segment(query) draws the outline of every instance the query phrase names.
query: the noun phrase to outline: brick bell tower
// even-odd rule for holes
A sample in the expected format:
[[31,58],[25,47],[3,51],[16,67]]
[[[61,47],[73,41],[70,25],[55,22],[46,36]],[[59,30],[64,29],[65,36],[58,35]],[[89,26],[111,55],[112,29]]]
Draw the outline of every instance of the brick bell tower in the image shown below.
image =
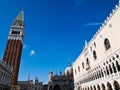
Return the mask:
[[6,64],[7,65],[13,68],[12,78],[11,81],[10,90],[13,90],[13,86],[16,85],[17,85],[18,76],[19,72],[20,61],[21,57],[22,49],[24,38],[25,33],[24,30],[24,11],[22,10],[18,15],[14,21],[13,20],[13,24],[10,28],[10,30],[7,43],[3,58],[3,60]]

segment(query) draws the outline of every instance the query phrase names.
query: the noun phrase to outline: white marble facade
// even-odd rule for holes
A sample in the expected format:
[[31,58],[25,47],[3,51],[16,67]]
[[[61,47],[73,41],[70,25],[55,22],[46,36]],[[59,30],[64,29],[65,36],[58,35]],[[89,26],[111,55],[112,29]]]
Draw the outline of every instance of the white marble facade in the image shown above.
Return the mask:
[[73,64],[74,83],[74,90],[120,90],[120,3],[117,5],[116,5],[112,12],[110,14],[99,29],[98,31],[93,37],[89,43],[85,45],[85,47],[81,53],[78,57]]

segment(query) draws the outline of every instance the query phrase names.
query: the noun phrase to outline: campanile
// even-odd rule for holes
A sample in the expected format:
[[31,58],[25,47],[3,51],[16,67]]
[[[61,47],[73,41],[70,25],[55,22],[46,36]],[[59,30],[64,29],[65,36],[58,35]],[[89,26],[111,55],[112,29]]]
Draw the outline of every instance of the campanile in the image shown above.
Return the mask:
[[7,42],[6,47],[4,54],[3,59],[2,59],[6,64],[7,65],[13,68],[13,70],[11,82],[10,90],[12,90],[13,86],[16,85],[17,85],[18,76],[19,72],[20,61],[21,57],[22,49],[24,38],[25,33],[24,30],[24,11],[22,10],[18,15],[13,22],[12,26],[10,28],[9,34]]

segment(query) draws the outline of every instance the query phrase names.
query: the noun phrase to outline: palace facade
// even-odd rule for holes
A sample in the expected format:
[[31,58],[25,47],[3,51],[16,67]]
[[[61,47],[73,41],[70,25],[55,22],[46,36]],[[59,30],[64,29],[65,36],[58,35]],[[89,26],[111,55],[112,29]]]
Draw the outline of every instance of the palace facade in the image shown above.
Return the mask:
[[99,29],[97,33],[96,33],[88,44],[86,43],[85,47],[82,52],[78,57],[73,64],[74,83],[74,90],[120,90],[120,2],[119,4],[115,6],[115,8],[110,14]]
[[4,61],[0,61],[0,90],[9,90],[10,84],[11,82],[12,72],[13,71],[12,66],[11,68],[8,64],[7,66]]

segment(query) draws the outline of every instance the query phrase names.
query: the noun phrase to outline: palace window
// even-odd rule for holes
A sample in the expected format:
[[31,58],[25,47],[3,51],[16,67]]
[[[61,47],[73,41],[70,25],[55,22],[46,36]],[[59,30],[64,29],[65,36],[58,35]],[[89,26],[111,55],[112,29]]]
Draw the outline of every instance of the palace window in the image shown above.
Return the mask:
[[86,62],[86,64],[90,65],[89,64],[89,59],[87,57]]
[[89,59],[87,57],[86,62],[86,69],[87,71],[90,67],[89,63]]
[[104,45],[106,50],[110,49],[111,47],[109,40],[106,38],[104,41]]
[[96,43],[94,41],[94,45],[96,49]]
[[84,70],[84,62],[82,62],[82,66]]
[[78,65],[78,70],[80,73],[80,67]]
[[96,51],[93,51],[93,56],[96,61],[97,57]]
[[120,70],[120,66],[118,62],[119,61],[116,61],[116,65],[119,72]]

